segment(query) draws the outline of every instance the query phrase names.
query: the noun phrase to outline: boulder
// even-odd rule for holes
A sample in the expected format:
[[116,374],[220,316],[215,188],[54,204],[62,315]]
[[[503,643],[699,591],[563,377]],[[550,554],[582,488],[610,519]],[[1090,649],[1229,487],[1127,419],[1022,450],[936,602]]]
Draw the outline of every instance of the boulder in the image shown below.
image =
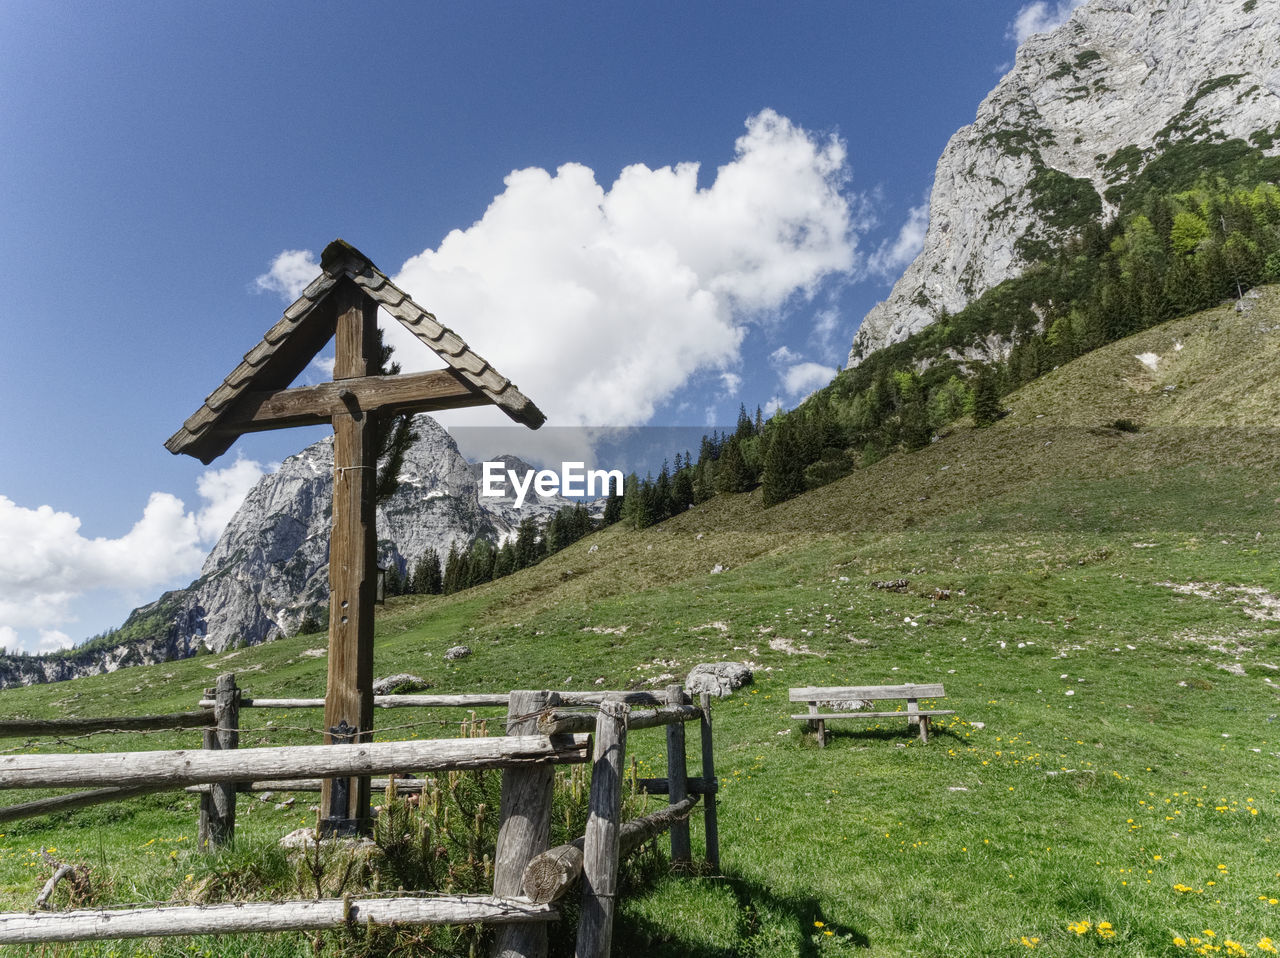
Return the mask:
[[753,673],[749,667],[739,662],[724,661],[698,664],[688,674],[685,684],[686,692],[695,698],[704,691],[718,697],[726,697],[739,688],[752,681]]
[[404,694],[429,689],[431,685],[420,677],[407,673],[400,673],[376,680],[373,684],[373,691],[374,695]]
[[472,650],[463,644],[449,648],[444,654],[444,659],[451,661],[456,661],[467,657],[472,654]]

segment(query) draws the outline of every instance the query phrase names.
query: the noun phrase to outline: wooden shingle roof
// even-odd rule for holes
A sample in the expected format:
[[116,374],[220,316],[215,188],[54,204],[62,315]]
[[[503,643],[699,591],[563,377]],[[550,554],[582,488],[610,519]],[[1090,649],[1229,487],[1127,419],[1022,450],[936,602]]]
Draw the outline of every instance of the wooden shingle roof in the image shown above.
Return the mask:
[[321,272],[260,341],[203,404],[164,445],[174,454],[187,453],[207,464],[227,450],[244,428],[227,428],[239,401],[250,401],[250,395],[286,389],[335,334],[337,314],[331,294],[340,284],[350,281],[440,357],[467,388],[476,393],[476,401],[496,404],[513,420],[536,430],[545,420],[544,414],[507,379],[394,283],[357,249],[340,239],[328,244],[321,257]]

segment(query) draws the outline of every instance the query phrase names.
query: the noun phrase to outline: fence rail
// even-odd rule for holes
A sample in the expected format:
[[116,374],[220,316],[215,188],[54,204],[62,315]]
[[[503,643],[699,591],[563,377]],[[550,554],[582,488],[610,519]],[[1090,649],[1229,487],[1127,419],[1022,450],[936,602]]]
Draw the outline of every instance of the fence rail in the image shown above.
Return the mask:
[[90,718],[74,717],[55,719],[10,719],[0,720],[0,738],[26,737],[44,735],[73,735],[112,731],[154,731],[196,729],[215,725],[215,712],[208,708],[203,707],[198,711],[149,716],[94,717]]
[[545,922],[560,916],[554,905],[490,896],[445,896],[416,898],[342,899],[164,907],[102,911],[94,910],[0,914],[0,944],[39,943],[184,935],[298,931],[333,929],[351,923],[383,925],[399,922],[430,925],[482,923]]
[[587,761],[589,734],[559,736],[529,735],[500,738],[479,738],[334,745],[268,747],[227,751],[191,750],[74,754],[36,754],[0,756],[0,788],[152,785],[179,788],[189,785],[318,775],[325,778],[406,772],[481,769]]
[[[0,914],[0,944],[335,928],[350,922],[438,924],[493,923],[500,927],[492,955],[515,958],[546,955],[546,922],[560,916],[555,903],[581,878],[583,891],[576,955],[580,958],[606,958],[610,954],[620,858],[666,830],[670,833],[672,864],[690,861],[688,817],[700,797],[703,801],[708,864],[720,867],[709,695],[695,707],[677,684],[660,693],[609,691],[578,693],[520,691],[499,695],[403,695],[374,697],[381,708],[507,707],[506,736],[240,749],[238,741],[240,708],[322,708],[323,699],[253,699],[238,688],[229,672],[201,700],[202,711],[165,716],[36,721],[15,719],[0,723],[0,734],[21,735],[115,730],[204,729],[204,749],[139,752],[0,755],[0,788],[103,786],[94,790],[46,798],[0,809],[0,822],[180,787],[201,793],[200,847],[227,843],[234,837],[236,796],[238,792],[318,790],[328,778],[502,768],[500,821],[492,895],[328,900],[39,913]],[[666,728],[668,775],[659,779],[632,779],[639,790],[668,796],[668,807],[627,823],[620,822],[627,731],[662,726]],[[548,850],[555,764],[593,762],[585,835],[571,843]],[[684,724],[701,722],[702,777],[688,777]],[[393,780],[398,791],[418,791],[426,784],[416,779],[374,780],[380,789]]]

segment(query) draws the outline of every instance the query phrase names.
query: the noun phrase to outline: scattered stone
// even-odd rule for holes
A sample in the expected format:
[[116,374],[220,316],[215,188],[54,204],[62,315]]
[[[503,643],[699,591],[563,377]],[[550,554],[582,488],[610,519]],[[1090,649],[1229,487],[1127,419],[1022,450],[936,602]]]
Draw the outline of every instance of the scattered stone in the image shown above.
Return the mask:
[[812,652],[805,644],[796,645],[790,639],[783,637],[770,638],[768,643],[770,648],[776,651],[780,651],[790,655],[818,655],[818,653]]
[[905,579],[898,579],[894,580],[876,580],[870,584],[877,589],[898,592],[906,592],[909,586],[909,580]]
[[1239,663],[1231,663],[1227,664],[1219,664],[1218,668],[1236,676],[1245,677],[1247,673],[1243,665]]
[[711,574],[719,574],[725,571],[726,567],[719,563],[717,563],[711,571]]
[[589,554],[597,552],[599,548],[598,544],[594,544],[590,546],[588,552]]
[[374,695],[402,694],[429,689],[432,685],[420,677],[409,673],[398,673],[375,681],[372,688]]
[[717,697],[727,697],[735,690],[751,682],[753,677],[752,671],[746,664],[738,662],[715,662],[698,664],[689,672],[685,682],[686,692],[695,697],[705,691]]
[[284,848],[307,848],[314,847],[316,843],[314,827],[303,827],[290,832],[280,840],[279,845]]
[[463,645],[460,645],[449,648],[444,654],[444,659],[451,661],[456,661],[467,657],[471,655],[473,651],[467,646]]
[[274,792],[270,791],[259,793],[258,800],[265,803],[273,800],[274,796]]

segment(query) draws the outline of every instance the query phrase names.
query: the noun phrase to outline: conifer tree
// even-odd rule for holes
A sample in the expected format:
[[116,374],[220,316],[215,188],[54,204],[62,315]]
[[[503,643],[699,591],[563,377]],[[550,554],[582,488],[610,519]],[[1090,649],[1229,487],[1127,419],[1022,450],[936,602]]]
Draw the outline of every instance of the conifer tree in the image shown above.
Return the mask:
[[765,453],[761,480],[763,504],[768,507],[794,497],[804,491],[804,464],[799,455],[799,445],[796,439],[797,418],[793,413],[782,416],[775,416],[765,437],[768,443]]
[[974,383],[974,407],[973,416],[975,425],[981,427],[989,426],[998,420],[1001,415],[1000,391],[995,372],[984,364],[978,370]]

